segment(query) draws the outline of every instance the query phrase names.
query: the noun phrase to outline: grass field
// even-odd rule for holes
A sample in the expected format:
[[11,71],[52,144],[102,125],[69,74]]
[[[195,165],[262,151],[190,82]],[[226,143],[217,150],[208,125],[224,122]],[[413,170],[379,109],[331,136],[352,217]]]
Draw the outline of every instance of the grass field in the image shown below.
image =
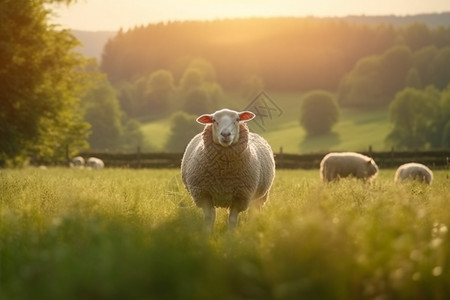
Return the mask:
[[[276,115],[271,119],[266,119],[264,130],[249,121],[250,129],[267,139],[274,152],[278,152],[282,146],[284,153],[307,153],[333,151],[367,151],[370,145],[376,152],[390,149],[385,143],[385,139],[390,130],[390,126],[387,109],[369,111],[349,109],[341,109],[340,119],[334,128],[331,134],[314,138],[306,138],[306,133],[299,123],[301,93],[280,92],[269,95],[283,111],[280,117]],[[145,123],[142,128],[145,137],[152,146],[152,151],[164,151],[164,145],[170,132],[170,121],[168,117]],[[237,93],[227,93],[222,106],[238,110],[244,109],[249,101],[244,99]],[[203,129],[199,125],[199,132]]]
[[316,170],[278,170],[270,200],[259,214],[242,213],[239,226],[233,233],[226,230],[226,210],[219,210],[214,233],[210,236],[202,231],[202,213],[193,204],[178,184],[179,170],[143,170],[107,169],[99,171],[75,170],[59,168],[44,170],[30,168],[21,170],[0,170],[0,299],[327,299],[450,299],[450,243],[448,229],[450,225],[449,171],[435,171],[435,181],[430,187],[412,183],[397,185],[392,182],[393,170],[382,170],[372,186],[351,179],[323,186]]

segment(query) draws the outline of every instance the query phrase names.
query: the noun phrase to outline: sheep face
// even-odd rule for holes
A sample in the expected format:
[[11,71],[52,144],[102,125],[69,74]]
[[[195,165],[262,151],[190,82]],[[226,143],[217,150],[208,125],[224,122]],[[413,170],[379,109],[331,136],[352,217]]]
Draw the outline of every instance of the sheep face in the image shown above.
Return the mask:
[[230,146],[236,143],[239,139],[239,123],[249,121],[255,117],[254,113],[247,111],[239,112],[227,109],[223,109],[218,111],[213,114],[204,114],[197,118],[197,122],[204,125],[211,125],[212,127],[213,139],[214,143],[218,144],[224,147]]

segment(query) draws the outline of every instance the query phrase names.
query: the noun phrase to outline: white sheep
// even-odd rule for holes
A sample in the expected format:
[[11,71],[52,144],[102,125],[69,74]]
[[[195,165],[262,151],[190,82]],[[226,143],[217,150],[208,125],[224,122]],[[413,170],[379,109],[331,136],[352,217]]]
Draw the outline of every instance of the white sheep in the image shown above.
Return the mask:
[[424,183],[431,184],[433,177],[433,172],[426,166],[422,164],[418,163],[407,163],[398,167],[394,178],[395,182],[399,182],[404,181],[409,179]]
[[103,160],[100,159],[95,157],[89,157],[87,161],[87,166],[91,168],[96,170],[98,169],[102,169],[104,167],[104,163]]
[[354,152],[343,152],[341,153],[329,153],[323,158],[320,164],[320,174],[321,178],[324,182],[328,182],[336,180],[340,178],[352,176],[359,179],[369,180],[375,177],[378,172],[378,168],[374,160],[370,157]]
[[254,113],[248,111],[238,112],[227,109],[223,109],[211,114],[205,114],[197,118],[198,123],[205,125],[203,132],[196,135],[188,144],[182,159],[181,171],[183,183],[197,206],[203,209],[207,230],[212,231],[215,221],[216,214],[215,207],[229,208],[228,226],[231,230],[237,225],[239,213],[246,210],[252,202],[256,207],[260,207],[267,201],[275,173],[275,165],[273,153],[268,143],[259,135],[249,132],[246,122],[251,120],[255,117]]
[[70,165],[71,167],[80,169],[84,168],[85,162],[84,158],[80,156],[77,156],[73,158]]

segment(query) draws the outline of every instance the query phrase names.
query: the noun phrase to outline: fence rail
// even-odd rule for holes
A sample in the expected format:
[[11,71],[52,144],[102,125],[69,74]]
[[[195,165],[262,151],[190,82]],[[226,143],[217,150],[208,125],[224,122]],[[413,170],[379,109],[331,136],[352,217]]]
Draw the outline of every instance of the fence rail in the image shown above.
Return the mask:
[[[94,152],[88,151],[79,154],[86,158],[92,156],[100,158],[105,162],[106,167],[127,168],[179,168],[181,164],[182,153],[142,153],[138,151],[135,153]],[[375,152],[370,151],[361,153],[372,157],[380,168],[395,168],[404,163],[411,162],[417,162],[422,163],[434,169],[440,169],[449,168],[450,150],[434,150],[430,151],[397,151]],[[281,151],[275,154],[275,160],[277,169],[314,169],[319,168],[320,160],[328,153],[300,154],[288,154]]]

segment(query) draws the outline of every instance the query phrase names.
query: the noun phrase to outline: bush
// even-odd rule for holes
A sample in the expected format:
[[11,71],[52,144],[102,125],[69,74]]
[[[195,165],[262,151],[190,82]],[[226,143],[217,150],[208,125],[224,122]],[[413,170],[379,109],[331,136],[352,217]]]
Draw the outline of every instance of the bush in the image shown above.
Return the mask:
[[339,108],[337,102],[331,93],[325,91],[318,90],[307,93],[303,98],[301,108],[300,124],[305,128],[309,136],[315,136],[329,133],[331,130],[333,125],[338,121],[339,115]]

